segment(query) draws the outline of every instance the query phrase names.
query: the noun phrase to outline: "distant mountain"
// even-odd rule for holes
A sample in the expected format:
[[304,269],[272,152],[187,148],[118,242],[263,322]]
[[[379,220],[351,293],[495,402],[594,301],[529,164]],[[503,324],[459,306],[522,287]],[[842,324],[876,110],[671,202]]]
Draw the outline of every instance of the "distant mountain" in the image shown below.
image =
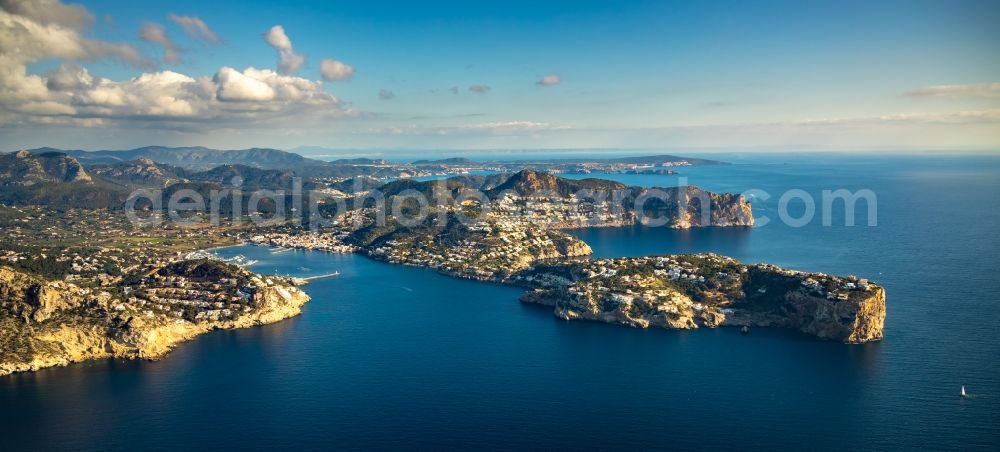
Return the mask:
[[464,185],[469,188],[484,191],[491,190],[502,184],[513,175],[509,173],[496,173],[498,174],[482,175],[460,175],[449,178],[449,180],[455,181]]
[[180,167],[189,170],[207,170],[221,165],[236,164],[267,169],[295,169],[310,166],[323,166],[329,163],[303,157],[301,155],[275,149],[263,148],[255,148],[239,150],[220,150],[203,147],[176,147],[148,146],[134,149],[117,151],[111,150],[85,151],[79,150],[60,150],[52,148],[41,148],[29,150],[30,153],[38,154],[56,151],[67,154],[85,165],[112,164],[141,159],[148,159],[158,163]]
[[508,162],[510,163],[531,164],[562,165],[571,164],[592,163],[615,164],[648,164],[657,165],[665,163],[678,162],[686,162],[692,165],[710,165],[729,164],[726,162],[706,159],[669,155],[663,155],[620,157],[598,158],[565,158],[543,159],[521,160]]
[[386,199],[411,191],[420,192],[432,200],[436,195],[435,190],[443,188],[448,196],[456,197],[464,190],[481,190],[491,199],[495,199],[504,192],[513,192],[521,196],[545,192],[554,193],[564,197],[586,190],[626,190],[626,185],[614,181],[599,179],[586,179],[578,180],[561,178],[551,174],[532,170],[523,170],[513,174],[497,174],[485,176],[478,176],[463,175],[435,181],[419,181],[411,179],[400,179],[388,183],[378,188]]
[[366,191],[381,187],[384,183],[381,179],[367,176],[358,176],[335,183],[329,185],[330,187],[345,193],[354,193]]
[[491,198],[505,191],[512,191],[520,195],[527,195],[542,192],[558,193],[562,196],[568,196],[581,190],[622,190],[626,188],[625,184],[603,179],[587,179],[577,180],[561,178],[548,173],[531,170],[523,170],[509,177],[506,181],[486,193]]
[[693,165],[711,165],[728,164],[725,162],[706,159],[694,158],[671,155],[657,155],[655,156],[625,157],[621,158],[611,158],[605,160],[616,163],[637,164],[661,164],[665,163],[685,161]]
[[328,162],[336,165],[385,165],[389,164],[389,161],[384,159],[356,158],[350,159],[339,159]]
[[77,160],[65,154],[56,152],[45,152],[34,154],[24,151],[0,155],[0,202],[11,204],[45,205],[57,209],[63,209],[75,207],[88,208],[102,208],[115,205],[123,205],[129,191],[124,187],[90,175]]
[[[290,170],[266,169],[257,168],[244,165],[222,165],[206,171],[189,174],[189,179],[193,181],[206,182],[226,186],[237,186],[243,190],[255,190],[259,189],[276,190],[288,190],[292,188],[297,174]],[[303,181],[302,189],[311,189],[316,185],[310,181]]]
[[79,162],[63,153],[49,151],[37,154],[32,154],[24,150],[13,153],[0,155],[0,183],[7,185],[16,185],[29,186],[44,183],[84,183],[93,182],[91,177]]
[[182,182],[186,180],[188,172],[182,168],[170,165],[161,164],[147,158],[142,158],[115,164],[106,164],[94,165],[89,168],[92,173],[105,179],[125,185],[160,187],[165,187],[178,182]]
[[441,165],[453,165],[470,164],[475,162],[467,158],[462,158],[458,157],[456,158],[449,158],[434,160],[418,160],[413,162],[414,165],[432,165],[436,164]]

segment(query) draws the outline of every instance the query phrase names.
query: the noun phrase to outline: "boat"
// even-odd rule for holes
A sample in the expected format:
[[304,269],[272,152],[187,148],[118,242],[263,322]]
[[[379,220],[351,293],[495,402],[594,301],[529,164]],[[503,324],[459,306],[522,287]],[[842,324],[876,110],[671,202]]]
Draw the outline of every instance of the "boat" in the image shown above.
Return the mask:
[[964,384],[961,388],[960,397],[965,398],[969,397],[968,396]]
[[749,332],[749,328],[747,325],[743,325],[741,329],[741,334],[743,335],[747,335]]

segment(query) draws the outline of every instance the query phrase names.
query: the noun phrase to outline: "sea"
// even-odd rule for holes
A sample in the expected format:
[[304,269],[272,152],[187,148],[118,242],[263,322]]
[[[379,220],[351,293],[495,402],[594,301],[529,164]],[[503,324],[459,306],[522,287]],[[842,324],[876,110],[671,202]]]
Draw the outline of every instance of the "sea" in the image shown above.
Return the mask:
[[[676,175],[592,175],[644,186],[696,185],[712,191],[751,193],[758,227],[678,230],[643,226],[573,231],[603,257],[712,252],[751,262],[768,262],[797,269],[868,278],[887,288],[885,340],[859,346],[823,341],[790,330],[755,328],[745,337],[733,328],[688,330],[638,329],[593,322],[559,320],[549,308],[518,303],[518,288],[450,278],[425,269],[385,264],[357,256],[243,246],[220,249],[219,254],[256,260],[255,272],[307,276],[339,271],[341,276],[313,281],[305,289],[312,297],[300,316],[272,325],[236,331],[215,331],[183,344],[161,362],[101,360],[0,378],[0,450],[262,449],[522,449],[633,450],[637,449],[998,450],[1000,443],[1000,159],[997,154],[791,154],[732,153],[708,155],[732,165],[681,167]],[[845,204],[835,202],[824,225],[822,191],[842,190],[875,194],[874,214],[859,200],[853,226],[848,225]],[[815,202],[812,216],[806,198]]]

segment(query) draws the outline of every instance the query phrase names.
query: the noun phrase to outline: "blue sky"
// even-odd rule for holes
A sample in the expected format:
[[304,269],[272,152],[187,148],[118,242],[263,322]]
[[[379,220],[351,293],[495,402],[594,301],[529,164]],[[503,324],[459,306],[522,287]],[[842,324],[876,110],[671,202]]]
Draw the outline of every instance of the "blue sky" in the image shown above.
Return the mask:
[[[687,149],[1000,149],[1000,2],[579,2],[294,2],[93,2],[81,3],[93,21],[75,28],[80,41],[130,45],[145,61],[109,49],[73,53],[54,46],[26,56],[0,47],[25,67],[25,77],[37,76],[50,92],[0,102],[3,149],[41,145],[114,148],[153,144],[200,144],[222,148],[311,145],[347,149],[638,148]],[[225,99],[220,68],[232,68],[243,82],[248,67],[275,72],[249,75],[271,84],[270,96]],[[290,71],[279,71],[278,52],[263,36],[278,24],[304,64]],[[54,92],[51,81],[66,63],[85,68],[87,84]],[[170,15],[201,19],[221,40],[220,44],[190,36]],[[166,92],[128,83],[129,79],[170,70],[186,78],[155,84]],[[341,80],[324,80],[319,69],[324,58],[353,66],[353,74]],[[147,26],[160,27],[175,50],[177,61],[164,61],[164,42],[139,38]],[[7,5],[4,14],[50,26],[53,18]],[[312,81],[307,101],[281,96],[285,86]],[[165,101],[181,102],[148,109],[147,104]],[[122,93],[112,103],[103,89]],[[539,84],[547,76],[559,83]]]

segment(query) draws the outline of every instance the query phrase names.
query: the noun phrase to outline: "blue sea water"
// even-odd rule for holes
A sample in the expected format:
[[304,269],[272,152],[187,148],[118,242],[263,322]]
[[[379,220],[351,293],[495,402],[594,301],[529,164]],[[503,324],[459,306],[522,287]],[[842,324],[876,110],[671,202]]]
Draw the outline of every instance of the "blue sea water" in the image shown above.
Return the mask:
[[[886,340],[862,346],[818,341],[794,332],[756,328],[746,337],[729,328],[688,331],[641,330],[597,323],[560,321],[547,308],[517,303],[518,289],[449,278],[427,270],[378,263],[358,256],[296,251],[273,254],[266,248],[248,246],[220,250],[258,260],[255,271],[307,275],[339,270],[342,276],[315,281],[306,288],[313,298],[299,317],[260,328],[210,333],[182,346],[160,362],[97,361],[0,378],[0,450],[275,447],[403,448],[662,449],[997,449],[1000,445],[1000,245],[1000,156],[769,155],[741,154],[718,156],[734,165],[683,168],[676,176],[607,176],[638,185],[671,185],[679,178],[713,191],[765,190],[772,198],[754,200],[755,215],[774,219],[767,225],[751,229],[674,230],[644,227],[576,231],[601,257],[713,251],[751,262],[765,261],[801,269],[868,277],[887,287]],[[803,227],[789,227],[778,219],[778,197],[789,188],[799,188],[819,199],[822,190],[870,189],[878,196],[877,226],[868,226],[862,202],[855,227],[844,226],[843,209],[833,212],[832,226],[824,227],[819,214]],[[792,214],[802,214],[802,206],[793,202]],[[962,384],[972,396],[957,397]]]

